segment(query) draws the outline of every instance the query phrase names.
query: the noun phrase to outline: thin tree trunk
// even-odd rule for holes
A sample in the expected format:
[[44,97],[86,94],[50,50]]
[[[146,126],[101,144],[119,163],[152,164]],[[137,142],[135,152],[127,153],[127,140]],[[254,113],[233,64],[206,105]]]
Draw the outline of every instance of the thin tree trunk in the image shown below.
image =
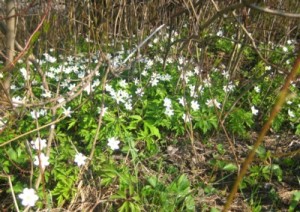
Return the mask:
[[[14,44],[15,44],[16,23],[15,20],[15,5],[14,0],[6,0],[6,6],[7,16],[6,25],[7,29],[6,36],[6,66],[8,67],[12,67],[12,63],[14,58],[15,52]],[[6,99],[10,100],[9,92],[10,94],[11,76],[12,68],[8,68],[10,69],[7,69],[7,73],[4,73],[3,89],[6,96]]]

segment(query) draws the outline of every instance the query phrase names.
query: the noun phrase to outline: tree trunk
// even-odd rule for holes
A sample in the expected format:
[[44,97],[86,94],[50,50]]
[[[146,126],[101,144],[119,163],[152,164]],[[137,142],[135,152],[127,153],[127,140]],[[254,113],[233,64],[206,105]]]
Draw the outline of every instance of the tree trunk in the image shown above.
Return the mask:
[[[15,52],[15,47],[14,49],[15,41],[16,28],[15,15],[16,15],[15,10],[15,5],[14,0],[6,0],[6,8],[7,14],[6,25],[7,29],[6,34],[6,64],[5,62],[6,67],[13,67],[13,63]],[[3,91],[1,95],[3,95],[2,97],[2,101],[5,102],[10,102],[10,89],[12,74],[12,68],[7,68],[4,74],[3,72],[4,77],[2,83],[2,87]]]

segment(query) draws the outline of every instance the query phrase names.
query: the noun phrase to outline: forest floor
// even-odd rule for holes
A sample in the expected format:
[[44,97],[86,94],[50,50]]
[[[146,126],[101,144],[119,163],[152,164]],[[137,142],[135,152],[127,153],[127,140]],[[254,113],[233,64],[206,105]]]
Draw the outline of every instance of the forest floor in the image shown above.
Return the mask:
[[[287,211],[291,202],[293,192],[300,191],[300,168],[299,161],[300,137],[288,133],[280,135],[272,134],[265,137],[261,148],[260,157],[256,156],[250,167],[258,167],[257,172],[254,170],[248,172],[245,178],[249,185],[244,188],[239,190],[231,207],[231,211],[254,211],[255,205],[249,206],[249,202],[260,205],[258,211]],[[221,209],[224,205],[233,183],[237,175],[237,171],[225,174],[218,165],[218,161],[235,164],[242,164],[248,153],[250,148],[257,138],[257,133],[251,133],[248,139],[235,139],[231,141],[232,146],[224,135],[215,135],[204,144],[199,140],[195,140],[195,154],[192,147],[185,144],[181,146],[179,141],[176,145],[170,145],[166,147],[166,154],[162,156],[170,165],[175,166],[181,171],[178,172],[187,174],[192,185],[197,185],[200,181],[205,185],[212,185],[214,189],[210,188],[202,188],[195,191],[196,205],[202,211],[206,206]],[[277,175],[274,170],[264,169],[264,167],[269,167],[273,164],[279,165],[281,171]],[[255,176],[255,181],[251,186],[251,179],[251,175]],[[225,151],[220,154],[219,143]],[[300,204],[297,209],[300,209]]]

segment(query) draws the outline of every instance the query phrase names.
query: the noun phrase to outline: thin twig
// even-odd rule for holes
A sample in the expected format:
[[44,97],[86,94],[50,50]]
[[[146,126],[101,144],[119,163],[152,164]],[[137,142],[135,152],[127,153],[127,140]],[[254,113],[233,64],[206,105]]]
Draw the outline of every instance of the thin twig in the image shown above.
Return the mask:
[[11,179],[12,178],[8,175],[7,177],[9,182],[9,184],[11,191],[12,195],[16,210],[18,211],[16,212],[19,212],[19,209],[17,201],[15,195]]
[[300,18],[300,14],[295,13],[291,13],[285,12],[279,10],[275,10],[268,8],[265,7],[265,8],[258,6],[254,4],[249,3],[249,1],[243,0],[243,4],[248,7],[259,11],[262,12],[283,17],[294,18]]
[[165,26],[165,24],[163,24],[160,26],[154,31],[142,42],[133,50],[123,62],[123,65],[134,55],[136,51],[140,49],[150,38]]

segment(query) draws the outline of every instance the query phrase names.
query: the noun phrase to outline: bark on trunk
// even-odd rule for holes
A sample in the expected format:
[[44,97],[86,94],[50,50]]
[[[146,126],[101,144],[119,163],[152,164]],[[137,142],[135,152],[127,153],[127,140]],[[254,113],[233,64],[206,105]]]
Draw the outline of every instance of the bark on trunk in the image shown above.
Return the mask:
[[[14,0],[6,0],[6,9],[7,13],[6,26],[7,29],[6,34],[6,67],[12,67],[12,63],[14,59],[15,51],[14,45],[15,45],[16,22],[15,21],[15,5]],[[3,91],[1,95],[3,95],[2,97],[2,101],[9,103],[10,103],[10,89],[12,74],[12,68],[8,68],[10,69],[5,69],[8,71],[5,71],[4,76],[2,83],[2,87]]]

